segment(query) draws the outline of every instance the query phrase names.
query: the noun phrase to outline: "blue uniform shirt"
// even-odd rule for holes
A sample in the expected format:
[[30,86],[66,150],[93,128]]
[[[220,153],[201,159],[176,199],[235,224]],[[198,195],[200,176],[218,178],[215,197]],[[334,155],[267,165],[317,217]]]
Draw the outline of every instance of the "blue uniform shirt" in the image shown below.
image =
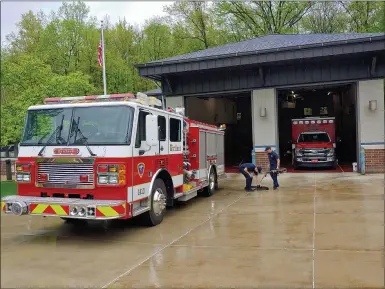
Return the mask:
[[240,166],[240,170],[244,170],[246,167],[248,171],[252,171],[255,170],[256,166],[252,163],[244,163]]
[[272,153],[268,153],[269,162],[270,166],[270,169],[276,169],[277,167],[277,160],[279,159],[279,155],[274,151],[270,152]]

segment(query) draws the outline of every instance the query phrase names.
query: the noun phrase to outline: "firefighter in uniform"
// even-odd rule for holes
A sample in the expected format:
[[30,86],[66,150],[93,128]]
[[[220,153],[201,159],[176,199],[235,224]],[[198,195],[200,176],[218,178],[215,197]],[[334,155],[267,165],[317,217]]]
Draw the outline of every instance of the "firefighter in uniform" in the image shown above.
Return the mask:
[[273,189],[275,190],[279,187],[278,178],[278,172],[280,164],[280,160],[279,156],[276,152],[271,149],[271,147],[266,147],[265,150],[268,156],[270,168],[270,171],[274,171],[275,170],[277,172],[270,172],[270,175],[273,181]]
[[252,173],[255,173],[255,175],[258,175],[258,172],[260,172],[260,168],[258,168],[252,163],[242,163],[239,168],[241,173],[242,173],[246,180],[246,184],[245,189],[247,192],[254,191],[255,189],[251,187],[253,177]]

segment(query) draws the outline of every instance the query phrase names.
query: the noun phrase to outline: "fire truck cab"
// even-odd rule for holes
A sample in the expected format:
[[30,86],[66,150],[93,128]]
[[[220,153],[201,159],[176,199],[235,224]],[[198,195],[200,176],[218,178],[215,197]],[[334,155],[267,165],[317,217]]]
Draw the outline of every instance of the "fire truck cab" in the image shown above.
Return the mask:
[[218,187],[219,180],[225,177],[224,164],[224,131],[218,127],[191,120],[184,116],[183,108],[162,110],[162,102],[139,92],[137,95],[127,94],[77,97],[47,98],[44,105],[31,106],[28,110],[15,171],[18,185],[18,195],[5,197],[1,200],[2,210],[8,214],[59,217],[73,223],[79,220],[101,220],[137,218],[152,226],[161,223],[167,206],[173,206],[175,201],[186,201],[198,195],[211,196]]

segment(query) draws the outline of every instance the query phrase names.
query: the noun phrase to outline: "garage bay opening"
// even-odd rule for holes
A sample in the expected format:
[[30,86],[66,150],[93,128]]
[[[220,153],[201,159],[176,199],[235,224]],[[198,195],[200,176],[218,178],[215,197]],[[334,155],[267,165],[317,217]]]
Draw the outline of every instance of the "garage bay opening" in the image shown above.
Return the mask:
[[279,137],[279,152],[281,156],[282,166],[296,170],[318,170],[351,171],[358,158],[357,135],[356,96],[356,84],[346,84],[344,85],[335,85],[293,88],[278,90],[278,115]]
[[252,132],[251,97],[251,92],[246,92],[242,93],[218,95],[213,95],[201,97],[185,97],[186,115],[190,118],[200,121],[218,126],[222,124],[226,124],[225,143],[225,164],[227,172],[236,171],[238,166],[242,162],[251,162],[251,148],[253,147]]

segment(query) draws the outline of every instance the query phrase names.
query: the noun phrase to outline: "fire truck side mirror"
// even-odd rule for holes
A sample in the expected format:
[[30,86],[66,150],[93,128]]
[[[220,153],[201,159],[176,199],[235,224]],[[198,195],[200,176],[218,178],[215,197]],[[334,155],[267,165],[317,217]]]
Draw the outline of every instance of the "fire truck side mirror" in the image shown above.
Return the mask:
[[147,115],[146,118],[146,139],[147,145],[151,146],[155,146],[159,144],[158,135],[158,119],[156,115]]

